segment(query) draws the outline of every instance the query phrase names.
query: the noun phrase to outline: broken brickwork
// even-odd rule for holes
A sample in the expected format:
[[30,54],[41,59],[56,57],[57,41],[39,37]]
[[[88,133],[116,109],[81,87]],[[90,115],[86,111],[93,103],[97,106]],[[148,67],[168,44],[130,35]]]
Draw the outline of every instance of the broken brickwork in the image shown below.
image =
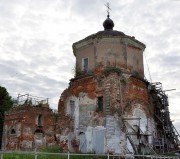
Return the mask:
[[[149,105],[150,105],[148,98],[147,82],[139,79],[128,74],[124,73],[119,74],[116,72],[109,72],[109,75],[105,74],[105,67],[104,70],[98,71],[98,73],[94,72],[94,74],[89,76],[85,74],[84,77],[72,79],[70,83],[69,88],[65,90],[61,97],[59,101],[59,129],[61,130],[59,136],[60,143],[66,141],[66,151],[68,148],[72,151],[90,152],[91,151],[98,147],[97,142],[99,142],[92,139],[97,137],[99,132],[104,133],[105,143],[104,140],[100,141],[103,146],[98,150],[94,150],[98,153],[110,152],[115,153],[126,153],[127,149],[126,130],[124,127],[125,125],[123,119],[135,117],[140,118],[139,114],[134,112],[135,109],[139,113],[139,109],[143,111],[144,117],[143,122],[146,120],[152,121],[153,119]],[[73,115],[71,113],[70,102],[73,101],[76,103]],[[99,105],[98,101],[100,97],[103,99],[103,106],[102,110],[98,110]],[[142,122],[144,131],[149,131],[144,127],[149,127],[143,123]],[[79,146],[79,149],[75,148],[71,141],[76,141],[75,147]],[[83,146],[83,141],[87,143],[84,144],[87,146]],[[139,120],[133,123],[138,124]]]
[[54,116],[52,111],[49,107],[47,103],[45,104],[39,104],[35,106],[30,103],[29,105],[26,101],[26,103],[12,107],[5,115],[3,135],[3,149],[8,150],[32,150],[35,148],[41,148],[53,145],[55,144],[55,130],[54,132],[55,125]]

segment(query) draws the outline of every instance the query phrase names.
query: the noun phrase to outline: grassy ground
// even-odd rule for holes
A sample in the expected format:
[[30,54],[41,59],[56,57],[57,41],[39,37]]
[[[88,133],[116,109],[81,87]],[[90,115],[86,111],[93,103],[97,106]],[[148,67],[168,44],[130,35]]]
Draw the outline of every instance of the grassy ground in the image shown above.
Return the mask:
[[[35,159],[35,156],[32,154],[17,154],[13,153],[15,154],[5,154],[3,155],[3,159]],[[67,154],[63,155],[64,156],[56,154],[55,155],[53,154],[49,155],[50,154],[38,154],[37,157],[37,159],[66,159],[68,158]],[[100,156],[102,157],[92,156],[85,156],[87,155],[82,156],[70,155],[70,159],[105,159],[108,157],[102,156],[104,157]],[[51,148],[46,149],[48,148],[46,148],[41,150],[41,152],[48,153],[62,153],[62,152],[59,148],[55,147]]]
[[[35,158],[34,155],[30,155],[28,154],[24,155],[16,154],[4,154],[3,157],[3,159],[33,159]],[[38,155],[37,159],[65,159],[69,158],[67,156],[53,155]],[[90,156],[70,156],[70,159],[105,159],[108,157],[104,157]]]

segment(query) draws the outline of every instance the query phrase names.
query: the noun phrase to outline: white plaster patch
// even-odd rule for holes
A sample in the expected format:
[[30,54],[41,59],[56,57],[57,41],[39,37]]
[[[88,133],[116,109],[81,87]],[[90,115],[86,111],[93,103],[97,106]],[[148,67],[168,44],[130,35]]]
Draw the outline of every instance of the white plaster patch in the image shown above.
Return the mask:
[[87,143],[87,152],[92,152],[93,150],[92,140],[93,134],[93,127],[89,127],[91,126],[87,127],[87,131],[85,132]]
[[143,133],[145,133],[147,130],[147,124],[148,120],[146,115],[144,111],[143,110],[139,108],[135,108],[133,111],[133,116],[136,118],[140,118],[140,124],[138,120],[133,120],[133,122],[131,122],[135,125],[138,125]]
[[79,97],[79,105],[90,105],[88,104],[96,105],[96,100],[95,99],[91,99],[86,96],[82,96],[84,97]]
[[29,149],[32,148],[32,144],[33,146],[32,141],[23,140],[22,143],[23,148]]
[[[76,134],[76,129],[79,128],[79,102],[78,98],[74,96],[70,96],[67,101],[66,104],[66,114],[72,116],[70,117],[74,118],[74,127],[75,129],[74,130]],[[74,105],[72,109],[72,106],[72,102],[74,102]]]

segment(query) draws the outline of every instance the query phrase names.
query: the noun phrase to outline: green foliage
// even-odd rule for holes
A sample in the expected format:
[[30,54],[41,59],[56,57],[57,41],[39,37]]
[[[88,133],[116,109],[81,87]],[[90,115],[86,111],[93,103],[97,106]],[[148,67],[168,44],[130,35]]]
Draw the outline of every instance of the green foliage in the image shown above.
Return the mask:
[[126,84],[126,79],[124,77],[119,81],[123,84]]
[[26,154],[4,154],[3,157],[3,159],[34,159],[34,155]]
[[120,68],[112,67],[106,67],[103,72],[105,76],[107,76],[111,73],[117,73],[120,77],[122,74],[122,70]]
[[74,77],[76,77],[84,74],[83,73],[83,72],[78,64],[75,64],[74,68],[72,69]]
[[44,148],[40,151],[44,152],[55,153],[62,153],[63,151],[57,146],[55,145],[49,148]]
[[9,93],[7,91],[5,87],[1,87],[0,85],[0,110],[1,114],[5,113],[3,112],[6,111],[10,109],[13,103],[13,101],[12,100],[10,95],[9,97]]
[[0,149],[1,147],[2,138],[3,126],[4,116],[4,112],[9,110],[12,106],[13,105],[13,101],[12,100],[10,95],[9,97],[9,94],[6,89],[5,87],[1,87],[0,85]]
[[76,64],[75,67],[75,77],[82,75],[83,75],[83,72],[78,64]]
[[82,71],[81,67],[80,67],[77,63],[73,69],[74,78],[75,77],[83,76],[86,75],[84,76],[89,75],[93,75],[94,71],[95,70],[89,70],[89,69],[86,71]]

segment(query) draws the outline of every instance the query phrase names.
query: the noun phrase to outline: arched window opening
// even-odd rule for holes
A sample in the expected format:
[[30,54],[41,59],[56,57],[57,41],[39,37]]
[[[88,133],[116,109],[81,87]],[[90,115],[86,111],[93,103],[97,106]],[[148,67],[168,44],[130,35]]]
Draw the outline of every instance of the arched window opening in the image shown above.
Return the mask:
[[16,133],[15,129],[11,129],[11,135],[15,135]]
[[44,132],[40,129],[36,129],[35,134],[39,133],[43,133]]
[[43,136],[43,131],[40,129],[36,129],[34,133],[36,141],[37,143],[38,140],[42,140],[42,139],[44,135]]
[[38,118],[38,126],[43,126],[42,119],[42,115],[39,115]]

